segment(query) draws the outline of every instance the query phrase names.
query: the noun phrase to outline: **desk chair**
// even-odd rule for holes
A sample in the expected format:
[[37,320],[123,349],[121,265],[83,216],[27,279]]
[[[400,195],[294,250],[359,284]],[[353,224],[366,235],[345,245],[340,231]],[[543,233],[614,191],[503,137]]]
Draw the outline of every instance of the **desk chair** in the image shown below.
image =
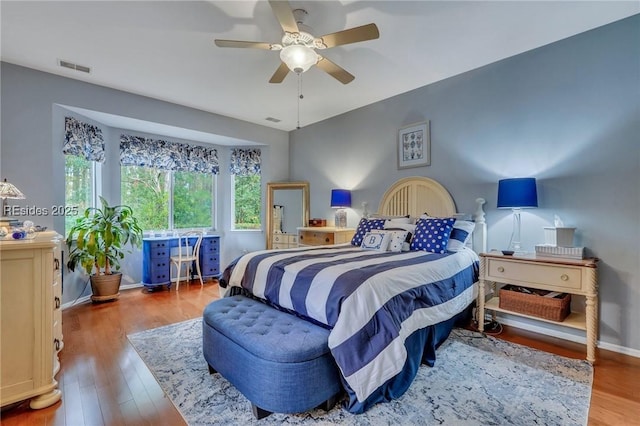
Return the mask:
[[[176,290],[179,290],[179,287],[181,278],[182,265],[186,263],[187,277],[186,275],[187,284],[192,274],[192,267],[195,262],[196,270],[202,287],[203,285],[203,281],[200,267],[199,256],[199,252],[202,239],[202,232],[193,231],[184,233],[179,236],[178,245],[172,252],[172,255],[170,256],[171,264],[176,266]],[[190,238],[192,240],[196,238],[195,244],[191,245],[190,242]]]

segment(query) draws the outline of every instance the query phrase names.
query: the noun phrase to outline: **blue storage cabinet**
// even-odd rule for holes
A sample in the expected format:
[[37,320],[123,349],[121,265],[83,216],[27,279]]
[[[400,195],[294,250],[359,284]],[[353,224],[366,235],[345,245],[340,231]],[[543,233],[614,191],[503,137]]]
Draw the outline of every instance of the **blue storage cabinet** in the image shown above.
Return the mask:
[[[153,287],[167,285],[169,288],[171,284],[171,264],[170,260],[171,248],[178,246],[178,237],[155,237],[143,239],[143,272],[142,282],[145,287]],[[220,242],[220,237],[215,235],[207,235],[203,237],[200,250],[200,265],[203,279],[214,278],[220,277],[220,262],[219,258]]]

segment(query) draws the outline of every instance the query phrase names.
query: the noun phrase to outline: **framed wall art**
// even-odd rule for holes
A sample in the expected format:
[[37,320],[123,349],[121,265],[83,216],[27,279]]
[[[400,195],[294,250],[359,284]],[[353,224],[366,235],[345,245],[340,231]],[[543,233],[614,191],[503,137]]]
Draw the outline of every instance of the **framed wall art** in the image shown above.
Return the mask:
[[397,148],[398,156],[398,169],[426,166],[430,165],[430,123],[428,120],[423,122],[413,124],[399,129],[398,134]]

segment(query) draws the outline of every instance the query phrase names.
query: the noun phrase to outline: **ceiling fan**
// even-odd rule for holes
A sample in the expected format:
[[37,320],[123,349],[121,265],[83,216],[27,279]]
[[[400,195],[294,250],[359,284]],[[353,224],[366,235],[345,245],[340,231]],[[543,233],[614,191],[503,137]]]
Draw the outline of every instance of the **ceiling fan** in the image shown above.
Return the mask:
[[292,9],[288,1],[269,0],[270,5],[284,32],[281,43],[273,43],[216,39],[215,44],[219,47],[253,48],[280,51],[280,57],[282,62],[268,82],[273,83],[281,83],[290,71],[300,74],[308,70],[314,64],[345,85],[356,78],[344,69],[333,62],[317,53],[316,49],[324,49],[379,38],[379,32],[377,26],[373,23],[329,34],[316,38],[307,29],[303,22],[307,12],[302,9]]

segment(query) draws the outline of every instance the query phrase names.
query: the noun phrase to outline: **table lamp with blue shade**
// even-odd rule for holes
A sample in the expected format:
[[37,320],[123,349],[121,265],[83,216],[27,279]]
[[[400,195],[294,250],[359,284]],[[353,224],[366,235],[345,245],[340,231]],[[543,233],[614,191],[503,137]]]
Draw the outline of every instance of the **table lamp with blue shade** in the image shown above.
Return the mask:
[[335,213],[335,228],[345,228],[347,223],[347,214],[345,208],[351,208],[351,194],[350,190],[342,189],[333,189],[331,192],[331,207],[337,209]]
[[536,183],[535,178],[512,178],[500,180],[498,184],[498,195],[497,208],[511,208],[513,213],[513,229],[509,246],[509,250],[504,252],[506,254],[521,253],[520,231],[521,227],[520,213],[522,208],[534,208],[538,207]]

